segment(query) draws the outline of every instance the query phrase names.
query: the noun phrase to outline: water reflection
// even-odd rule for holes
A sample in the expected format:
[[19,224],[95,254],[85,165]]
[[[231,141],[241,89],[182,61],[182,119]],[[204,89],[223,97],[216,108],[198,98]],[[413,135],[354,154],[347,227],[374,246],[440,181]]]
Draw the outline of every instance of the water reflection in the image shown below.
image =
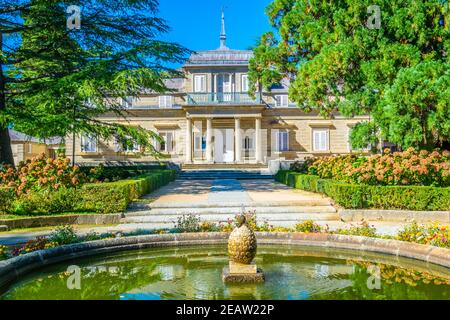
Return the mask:
[[[77,263],[81,272],[81,290],[68,290],[67,281],[71,274],[67,272],[67,267],[76,263],[65,263],[31,274],[10,288],[1,298],[6,299],[109,299],[136,300],[187,299],[281,299],[303,300],[308,299],[450,299],[450,273],[448,269],[412,260],[370,253],[363,254],[348,251],[288,246],[284,247],[260,246],[256,262],[265,270],[266,282],[261,284],[245,284],[223,285],[221,277],[222,269],[228,262],[225,247],[212,246],[203,248],[155,249],[123,252],[94,258],[84,259]],[[378,268],[380,272],[380,289],[371,289],[366,285],[370,275],[367,271],[370,266]]]

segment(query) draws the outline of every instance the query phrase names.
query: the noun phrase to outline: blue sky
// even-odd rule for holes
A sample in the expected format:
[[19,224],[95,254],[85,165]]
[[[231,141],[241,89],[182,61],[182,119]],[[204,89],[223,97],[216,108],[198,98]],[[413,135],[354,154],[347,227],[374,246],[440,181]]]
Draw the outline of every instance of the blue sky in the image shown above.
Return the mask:
[[172,29],[170,33],[164,36],[164,40],[176,42],[192,50],[204,50],[217,49],[219,46],[221,7],[225,6],[225,12],[227,39],[227,46],[233,49],[247,49],[255,44],[256,41],[262,33],[270,30],[270,26],[265,15],[265,8],[272,0],[160,0],[160,17],[165,18]]

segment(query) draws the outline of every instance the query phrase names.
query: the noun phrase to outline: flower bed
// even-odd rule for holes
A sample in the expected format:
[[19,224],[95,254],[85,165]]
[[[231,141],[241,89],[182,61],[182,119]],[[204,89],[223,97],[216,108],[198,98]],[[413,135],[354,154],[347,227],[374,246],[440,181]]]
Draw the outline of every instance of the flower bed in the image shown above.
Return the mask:
[[9,188],[0,188],[0,204],[8,203],[3,212],[19,215],[41,215],[54,214],[68,212],[74,212],[113,213],[124,212],[131,201],[153,191],[175,179],[176,173],[174,170],[155,170],[144,175],[130,179],[107,183],[95,183],[85,184],[77,188],[68,188],[64,187],[54,190],[31,191],[18,197]]
[[[225,224],[219,224],[202,221],[199,217],[191,215],[187,215],[181,217],[173,230],[164,229],[149,231],[138,230],[126,233],[105,233],[101,234],[93,232],[82,236],[77,235],[71,226],[61,226],[56,228],[50,235],[38,237],[29,241],[23,245],[16,246],[12,248],[0,245],[0,261],[35,251],[52,248],[64,245],[106,239],[128,237],[152,234],[183,233],[228,233],[232,231],[236,225],[232,219]],[[256,213],[246,213],[248,226],[256,232],[275,233],[331,234],[355,236],[361,236],[371,238],[381,238],[441,247],[450,249],[450,230],[448,226],[430,225],[421,225],[414,223],[407,225],[394,236],[383,236],[379,235],[374,227],[365,222],[357,224],[350,224],[331,232],[328,227],[323,227],[311,220],[301,222],[297,224],[292,228],[273,227],[265,222],[261,224],[256,223]]]
[[450,152],[446,150],[441,152],[437,150],[430,152],[425,150],[417,151],[411,148],[403,152],[396,152],[392,153],[387,149],[383,155],[375,155],[368,157],[354,155],[333,157],[327,157],[316,159],[311,159],[304,165],[297,164],[292,167],[292,170],[318,176],[325,179],[332,179],[354,184],[403,186],[408,185],[446,187],[450,186]]
[[421,211],[425,210],[434,211],[445,211],[450,210],[450,188],[435,187],[427,186],[375,186],[359,184],[351,184],[329,179],[323,179],[317,176],[302,174],[290,171],[279,171],[275,177],[277,181],[298,189],[315,192],[323,193],[330,197],[339,205],[345,208],[354,209],[370,208],[377,209],[393,209],[414,210]]

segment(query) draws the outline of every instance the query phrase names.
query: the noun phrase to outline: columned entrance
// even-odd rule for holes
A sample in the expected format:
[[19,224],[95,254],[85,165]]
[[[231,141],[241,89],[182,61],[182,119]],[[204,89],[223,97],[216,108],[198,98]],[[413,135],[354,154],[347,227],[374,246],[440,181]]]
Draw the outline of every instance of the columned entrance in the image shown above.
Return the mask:
[[[239,117],[229,118],[222,117],[218,118],[211,117],[201,118],[187,118],[186,123],[186,141],[185,163],[222,164],[220,163],[228,164],[263,163],[262,138],[261,117],[252,119]],[[242,129],[242,122],[244,118],[247,125],[246,129]],[[252,127],[248,128],[248,123],[253,123]]]
[[[264,163],[265,159],[263,150],[262,115],[265,106],[260,104],[252,105],[237,105],[233,104],[221,105],[191,105],[183,107],[186,113],[185,164],[237,164],[241,165],[250,164],[256,165]],[[215,84],[220,86],[218,92],[226,92],[229,78],[216,76],[214,80]],[[221,85],[218,83],[224,81]]]

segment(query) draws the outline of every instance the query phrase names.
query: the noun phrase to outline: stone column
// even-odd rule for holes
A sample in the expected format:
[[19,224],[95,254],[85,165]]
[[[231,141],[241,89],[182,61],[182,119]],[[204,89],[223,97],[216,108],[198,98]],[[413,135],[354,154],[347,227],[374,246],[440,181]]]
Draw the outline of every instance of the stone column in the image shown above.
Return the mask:
[[212,118],[207,118],[206,137],[206,160],[208,163],[212,163],[213,162],[212,147],[212,138],[213,134],[212,125]]
[[213,101],[217,101],[218,100],[217,98],[218,82],[217,77],[218,77],[216,72],[213,77],[214,77],[214,89],[212,90],[213,92]]
[[256,118],[255,125],[255,153],[256,163],[261,163],[262,161],[262,144],[261,125],[261,118]]
[[238,163],[242,162],[242,154],[241,156],[242,150],[242,137],[240,123],[240,118],[235,118],[235,162]]
[[186,125],[186,147],[185,145],[186,150],[185,154],[186,156],[186,160],[185,158],[186,163],[192,163],[192,120],[191,118],[187,118]]

